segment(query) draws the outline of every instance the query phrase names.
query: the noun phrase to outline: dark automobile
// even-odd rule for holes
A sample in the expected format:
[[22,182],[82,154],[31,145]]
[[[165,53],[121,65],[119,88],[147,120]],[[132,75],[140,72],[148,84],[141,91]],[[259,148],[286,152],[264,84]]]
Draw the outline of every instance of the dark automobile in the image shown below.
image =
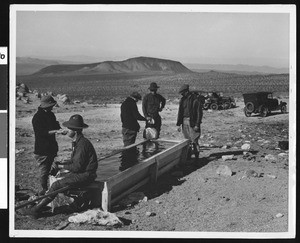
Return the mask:
[[278,100],[278,99],[273,98],[273,96],[272,92],[257,92],[255,93],[247,93],[243,94],[244,102],[245,103],[244,112],[246,117],[250,117],[252,113],[257,114],[255,113],[259,113],[261,117],[266,117],[271,111],[280,110],[281,110],[282,113],[286,113],[287,109],[287,103],[285,102],[280,101],[280,104]]
[[222,109],[227,109],[236,107],[236,104],[234,98],[230,97],[224,97],[221,92],[209,92],[205,97],[205,102],[203,106],[203,109],[207,110],[208,109],[217,110],[221,108]]

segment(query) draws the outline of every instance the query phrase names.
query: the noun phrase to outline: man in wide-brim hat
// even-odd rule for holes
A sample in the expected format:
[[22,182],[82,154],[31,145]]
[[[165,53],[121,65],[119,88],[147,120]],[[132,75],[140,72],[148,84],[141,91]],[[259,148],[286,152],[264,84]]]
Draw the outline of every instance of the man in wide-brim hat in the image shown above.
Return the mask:
[[147,120],[151,120],[153,121],[152,125],[150,122],[146,123],[146,128],[148,127],[152,127],[156,129],[157,133],[157,138],[159,137],[162,123],[161,121],[161,117],[159,113],[160,112],[162,111],[165,106],[166,102],[166,99],[161,95],[157,93],[157,91],[159,87],[155,82],[151,82],[149,87],[150,93],[144,96],[142,103],[142,107],[143,113]]
[[[88,125],[84,123],[83,119],[81,115],[76,114],[70,117],[69,121],[64,122],[63,125],[68,128],[68,135],[72,140],[72,151],[71,158],[67,162],[61,163],[54,163],[52,167],[51,174],[54,175],[61,169],[65,171],[69,171],[69,173],[65,174],[63,178],[54,182],[51,186],[49,190],[46,194],[47,195],[67,186],[74,187],[78,187],[86,185],[94,181],[97,176],[96,173],[98,166],[97,156],[94,148],[91,142],[86,138],[84,136],[82,132],[83,129],[88,127]],[[52,195],[43,199],[37,204],[32,208],[23,210],[22,214],[31,216],[34,218],[38,218],[40,214],[42,208],[49,203],[54,199],[56,195]]]
[[52,96],[48,95],[42,97],[40,105],[38,108],[38,110],[33,117],[32,122],[35,137],[34,152],[36,161],[38,162],[39,170],[40,183],[42,188],[38,194],[43,195],[47,191],[48,187],[48,175],[55,157],[57,156],[58,149],[58,145],[56,139],[55,134],[61,134],[65,135],[66,131],[60,127],[59,123],[56,119],[56,117],[52,111],[53,108],[57,103]]

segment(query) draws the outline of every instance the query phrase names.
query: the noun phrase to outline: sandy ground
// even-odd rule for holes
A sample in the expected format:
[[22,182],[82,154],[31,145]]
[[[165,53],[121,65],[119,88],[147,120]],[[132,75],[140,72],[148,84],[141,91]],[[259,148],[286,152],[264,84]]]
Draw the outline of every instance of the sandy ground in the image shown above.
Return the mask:
[[[211,111],[204,111],[200,142],[201,148],[200,158],[189,160],[186,166],[176,168],[160,177],[157,184],[141,188],[137,192],[143,192],[147,197],[147,201],[124,206],[120,205],[113,206],[111,211],[117,215],[125,224],[121,227],[109,227],[84,224],[79,225],[71,223],[63,230],[104,230],[127,231],[163,231],[228,232],[288,232],[288,184],[289,170],[288,151],[281,151],[278,147],[278,141],[288,140],[288,114],[282,114],[278,111],[265,118],[254,115],[249,118],[245,117],[243,111],[244,104],[242,100],[237,100],[237,107],[229,110]],[[100,105],[82,104],[72,105],[62,105],[54,110],[60,123],[69,119],[70,116],[77,113],[83,115],[85,122],[91,126],[84,131],[85,135],[94,145],[99,157],[123,146],[122,142],[120,116],[120,104]],[[39,102],[32,97],[33,102],[27,104],[17,101],[16,107],[16,135],[15,184],[24,189],[31,189],[34,193],[38,190],[37,167],[33,157],[34,138],[31,121]],[[53,215],[47,215],[36,220],[29,219],[16,213],[15,218],[15,229],[46,230],[53,230],[63,222],[66,222],[70,214],[61,213]],[[176,120],[178,105],[176,101],[168,101],[166,106],[162,113],[162,129],[161,138],[178,140],[183,139],[182,134],[178,132],[175,124]],[[57,136],[60,149],[58,159],[70,156],[70,146],[69,138],[62,136]],[[218,175],[217,170],[220,165],[227,165],[232,172],[231,176]],[[252,155],[244,156],[241,147],[247,140],[251,147]],[[233,154],[233,159],[224,161],[221,156]],[[141,131],[136,142],[143,141]],[[259,177],[253,177],[253,171],[257,173]],[[140,112],[142,104],[138,104]],[[282,100],[288,102],[288,97]]]

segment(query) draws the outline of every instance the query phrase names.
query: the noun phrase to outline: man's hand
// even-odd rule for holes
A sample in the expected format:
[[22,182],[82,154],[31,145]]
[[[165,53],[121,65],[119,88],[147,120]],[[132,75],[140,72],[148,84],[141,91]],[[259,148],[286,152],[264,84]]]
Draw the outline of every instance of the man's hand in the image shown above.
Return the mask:
[[177,131],[180,132],[181,132],[182,128],[181,130],[181,126],[178,126]]
[[199,132],[200,131],[200,127],[196,126],[193,128],[195,132]]
[[49,174],[53,176],[54,176],[58,173],[59,169],[58,164],[59,162],[56,161],[54,162],[53,163],[50,170]]
[[58,134],[60,134],[65,135],[69,132],[65,129],[60,129],[55,132]]

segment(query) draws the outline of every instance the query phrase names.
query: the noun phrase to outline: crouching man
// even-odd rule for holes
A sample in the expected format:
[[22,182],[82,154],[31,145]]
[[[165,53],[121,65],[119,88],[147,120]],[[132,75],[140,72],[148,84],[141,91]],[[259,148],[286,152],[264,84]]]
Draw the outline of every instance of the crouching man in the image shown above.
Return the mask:
[[[88,139],[84,137],[82,132],[83,128],[87,128],[89,126],[84,123],[82,116],[76,114],[70,117],[69,121],[63,123],[64,126],[68,128],[68,135],[72,140],[72,150],[71,159],[65,163],[61,164],[57,163],[54,164],[52,170],[59,169],[67,170],[69,171],[64,178],[53,183],[48,191],[45,195],[49,194],[61,188],[68,186],[72,187],[76,187],[83,186],[90,183],[95,180],[96,176],[96,172],[98,165],[96,153],[94,147]],[[42,208],[52,201],[57,195],[49,196],[43,199],[37,204],[31,208],[25,209],[21,212],[24,215],[28,215],[34,218],[38,218]]]

